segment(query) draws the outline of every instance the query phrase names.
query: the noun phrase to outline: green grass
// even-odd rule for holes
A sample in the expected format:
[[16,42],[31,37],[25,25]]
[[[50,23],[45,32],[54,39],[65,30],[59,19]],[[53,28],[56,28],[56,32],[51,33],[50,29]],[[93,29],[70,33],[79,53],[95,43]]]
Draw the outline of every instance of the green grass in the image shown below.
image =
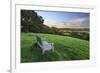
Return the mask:
[[[33,62],[39,62],[54,61],[62,61],[77,60],[85,60],[89,59],[89,41],[79,39],[66,36],[55,35],[51,34],[44,34],[40,33],[42,34],[36,33],[21,33],[21,61],[22,63]],[[36,35],[39,35],[40,37],[45,38],[45,40],[49,42],[53,42],[54,44],[55,50],[54,52],[50,51],[46,52],[43,56],[41,52],[41,51],[42,50],[34,45],[36,41]]]

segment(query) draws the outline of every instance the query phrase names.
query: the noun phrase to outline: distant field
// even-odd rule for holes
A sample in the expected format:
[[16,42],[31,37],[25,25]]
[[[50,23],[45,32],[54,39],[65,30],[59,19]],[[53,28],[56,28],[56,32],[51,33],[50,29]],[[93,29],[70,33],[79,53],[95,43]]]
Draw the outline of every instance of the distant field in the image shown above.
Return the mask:
[[85,40],[88,40],[88,42],[90,38],[89,35],[90,35],[89,32],[89,28],[58,28],[60,29],[57,28],[61,35],[73,37]]
[[62,30],[67,31],[69,30],[70,31],[89,31],[89,28],[59,28],[57,29],[64,31]]
[[[33,62],[38,62],[53,61],[62,61],[77,60],[84,60],[89,59],[89,41],[79,39],[66,36],[55,35],[51,34],[44,34],[40,33],[42,34],[36,33],[21,33],[21,61],[22,63]],[[55,50],[53,53],[52,51],[46,52],[43,56],[39,47],[38,49],[35,45],[34,47],[34,43],[36,42],[36,35],[38,35],[44,39],[49,42],[53,42],[54,44]]]

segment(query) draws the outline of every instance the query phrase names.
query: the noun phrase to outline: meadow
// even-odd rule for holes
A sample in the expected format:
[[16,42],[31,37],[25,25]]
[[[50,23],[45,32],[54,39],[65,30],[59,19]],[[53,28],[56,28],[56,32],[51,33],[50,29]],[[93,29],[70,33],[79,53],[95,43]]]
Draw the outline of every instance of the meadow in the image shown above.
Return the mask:
[[[76,38],[67,36],[58,35],[52,34],[36,33],[25,33],[21,32],[21,63],[36,62],[40,62],[55,61],[65,61],[80,60],[88,60],[89,58],[89,41]],[[35,46],[34,44],[36,43],[36,35],[40,36],[42,38],[48,42],[50,42],[54,43],[54,52],[50,51],[47,52],[43,55],[40,48]]]

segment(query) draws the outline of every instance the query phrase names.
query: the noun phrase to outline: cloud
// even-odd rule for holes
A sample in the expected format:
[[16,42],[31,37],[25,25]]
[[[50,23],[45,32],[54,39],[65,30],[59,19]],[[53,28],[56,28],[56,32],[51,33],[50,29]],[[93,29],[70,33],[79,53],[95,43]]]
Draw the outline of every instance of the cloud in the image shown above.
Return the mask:
[[61,23],[49,21],[45,21],[44,24],[50,27],[55,27],[59,25],[61,25]]
[[85,17],[86,18],[80,18],[67,21],[64,22],[59,24],[58,26],[58,24],[54,25],[53,26],[53,27],[62,28],[89,28],[89,18]]

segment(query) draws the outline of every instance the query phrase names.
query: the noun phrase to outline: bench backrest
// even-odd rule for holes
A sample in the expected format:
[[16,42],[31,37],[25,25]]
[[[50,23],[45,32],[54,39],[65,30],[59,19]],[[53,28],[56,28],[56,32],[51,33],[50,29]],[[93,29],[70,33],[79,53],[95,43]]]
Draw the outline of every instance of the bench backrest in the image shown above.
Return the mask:
[[39,36],[36,36],[37,42],[38,42],[42,45],[43,45],[42,40]]

